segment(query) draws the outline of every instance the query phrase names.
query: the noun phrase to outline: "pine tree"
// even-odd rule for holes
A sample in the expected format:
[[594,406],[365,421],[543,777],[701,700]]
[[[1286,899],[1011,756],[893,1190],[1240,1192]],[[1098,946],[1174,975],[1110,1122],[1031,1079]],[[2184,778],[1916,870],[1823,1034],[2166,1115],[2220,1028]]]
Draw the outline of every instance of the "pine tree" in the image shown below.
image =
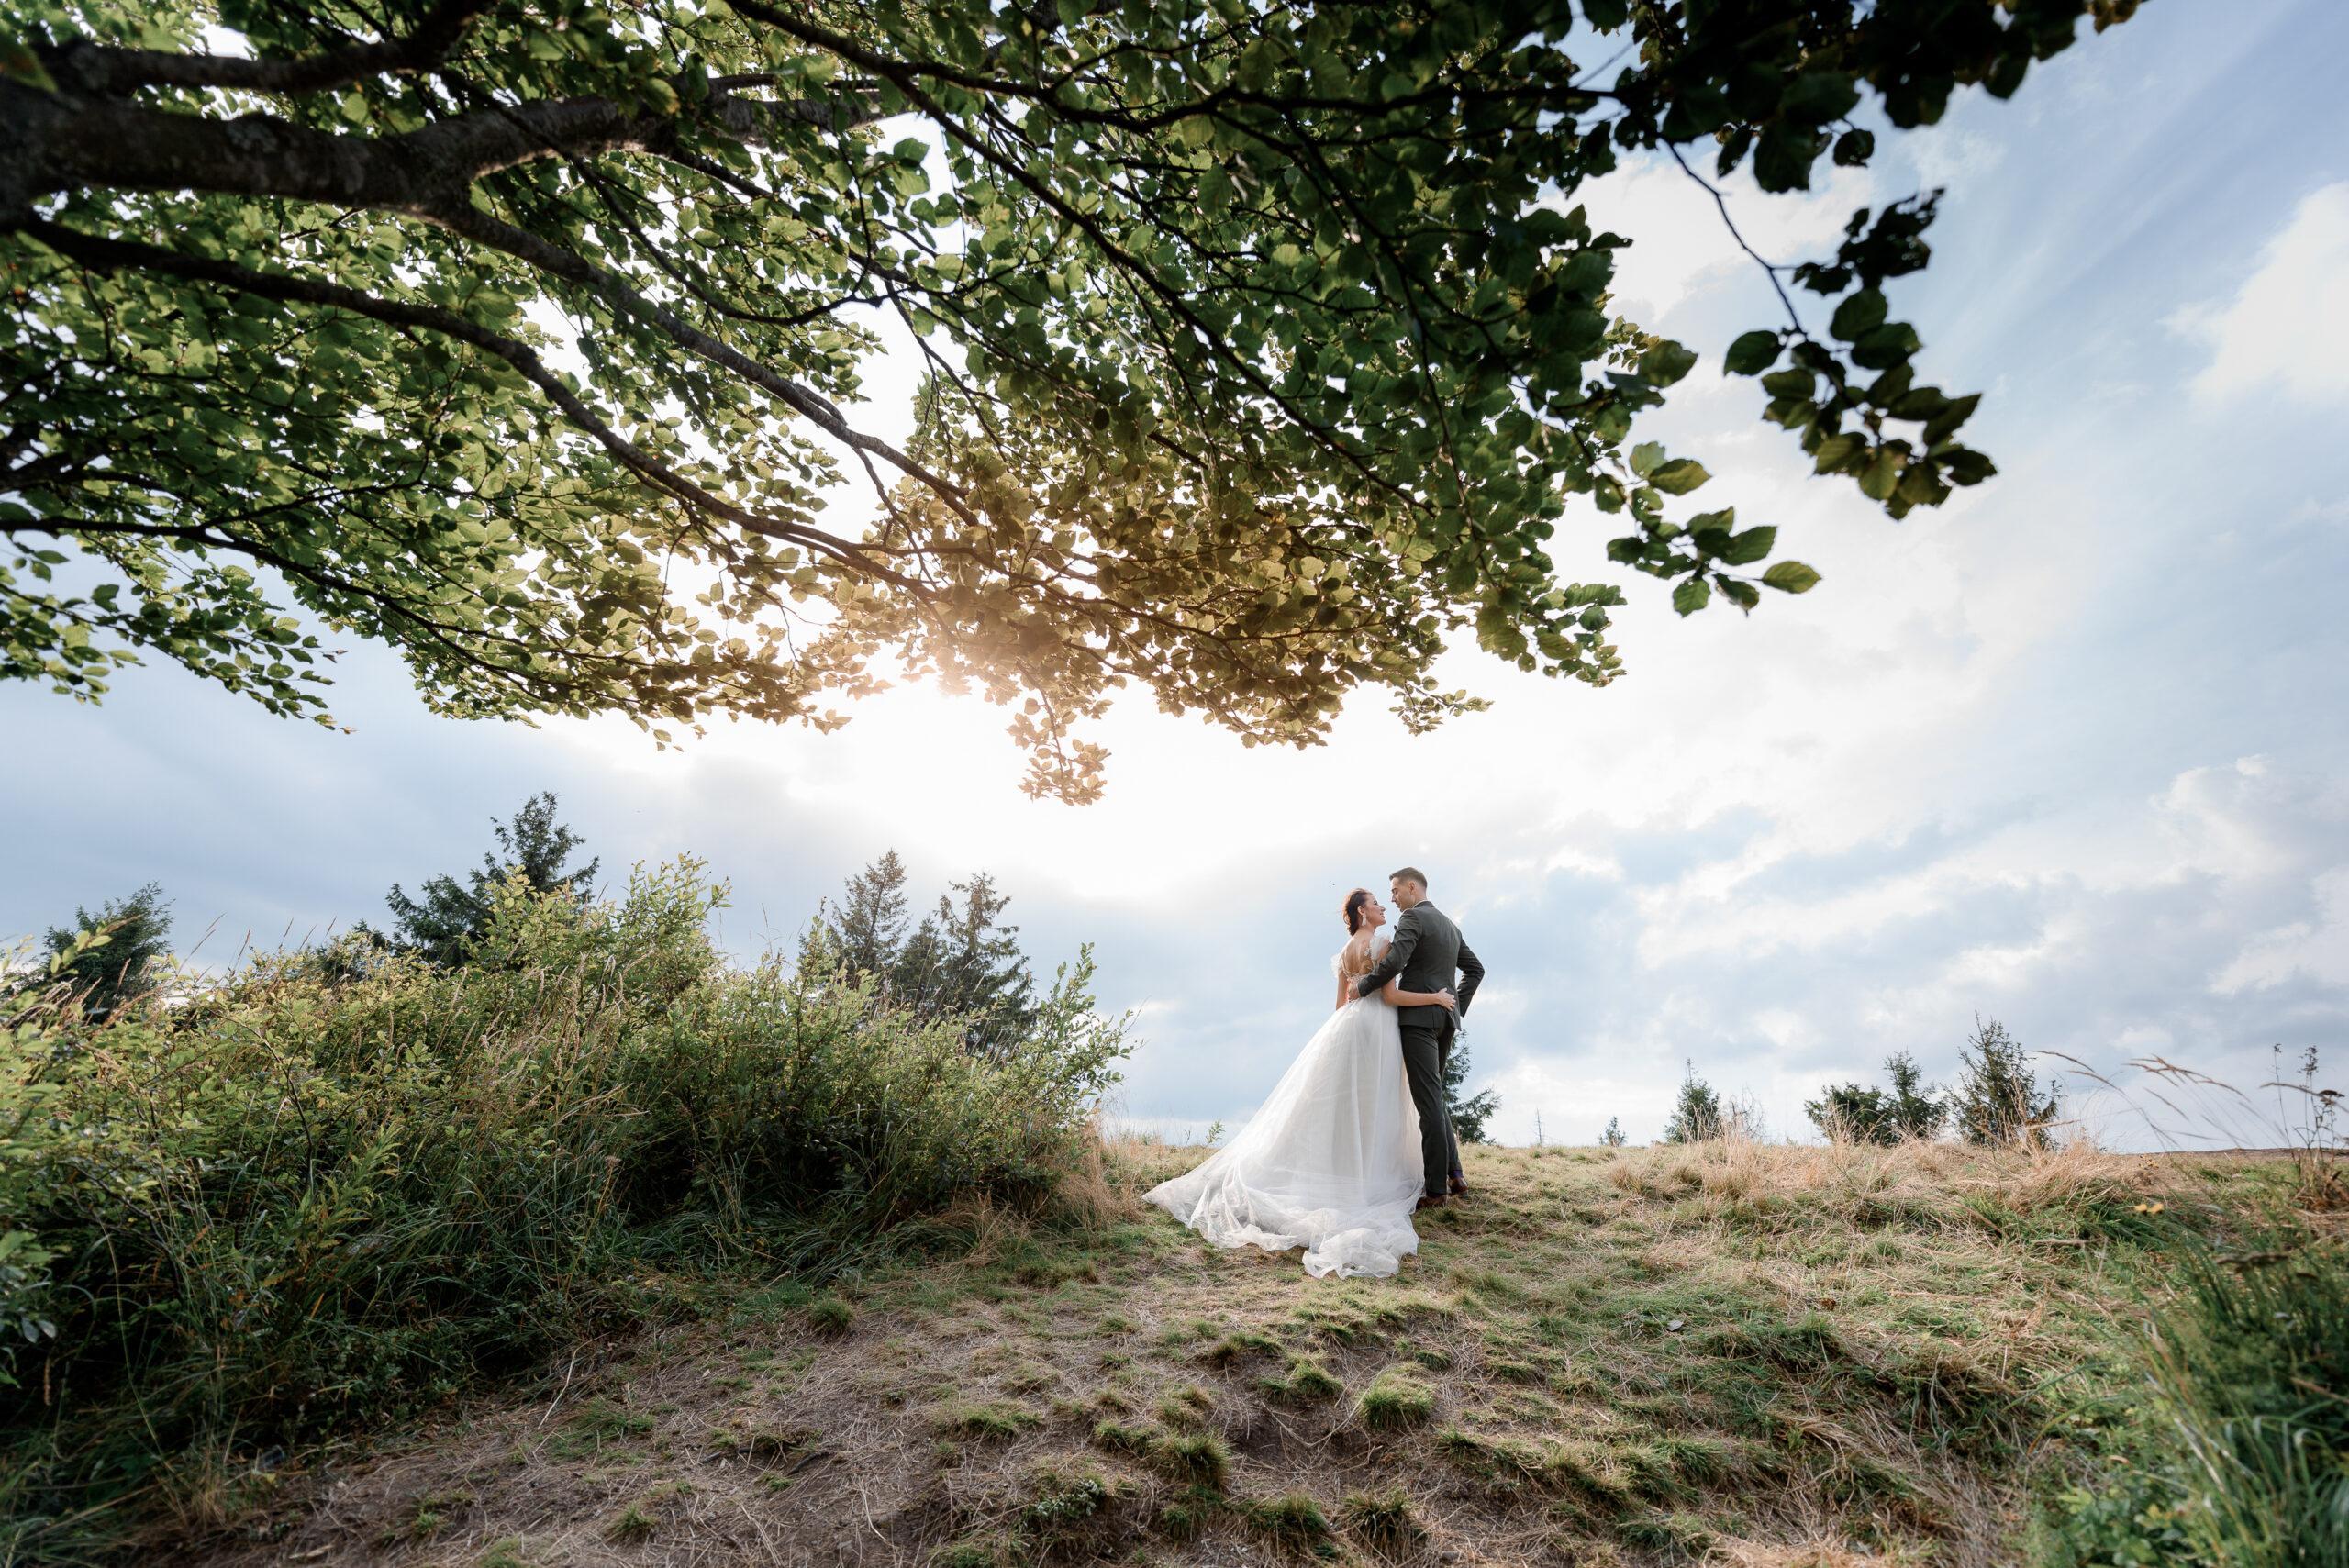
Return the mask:
[[533,892],[542,895],[563,891],[583,906],[590,898],[599,859],[573,871],[565,863],[584,840],[557,820],[558,798],[551,790],[529,798],[507,823],[491,822],[498,850],[484,853],[481,868],[466,873],[464,884],[446,874],[431,876],[420,887],[421,897],[411,897],[395,883],[385,896],[397,926],[392,944],[411,950],[433,964],[445,967],[461,962],[486,928],[497,886],[518,873]]
[[1821,1099],[1806,1103],[1807,1115],[1821,1132],[1835,1140],[1893,1145],[1906,1139],[1930,1140],[1937,1135],[1949,1109],[1939,1096],[1923,1086],[1920,1070],[1908,1052],[1895,1052],[1885,1063],[1893,1084],[1890,1091],[1852,1083],[1823,1087]]
[[818,923],[824,931],[829,956],[853,980],[874,976],[894,984],[907,945],[905,866],[895,851],[891,850],[846,883],[840,906],[819,913]]
[[1698,1076],[1690,1060],[1681,1086],[1675,1109],[1664,1132],[1662,1141],[1670,1144],[1703,1141],[1721,1137],[1726,1126],[1719,1095],[1710,1084]]
[[150,882],[125,899],[109,900],[95,915],[77,906],[73,927],[50,929],[45,944],[56,964],[54,971],[38,972],[22,984],[45,987],[62,982],[79,999],[85,1016],[94,1021],[103,1019],[124,1003],[147,990],[147,971],[169,954],[168,935],[173,921],[160,885]]
[[2043,1095],[2027,1062],[2028,1053],[1997,1019],[1977,1019],[1976,1029],[1961,1055],[1961,1077],[1951,1097],[1957,1130],[1968,1144],[2045,1144],[2044,1126],[2059,1115],[2059,1095],[2052,1084]]
[[979,1044],[996,1051],[1023,1035],[1033,1016],[1033,978],[1018,941],[1019,929],[1000,919],[1009,901],[986,873],[975,873],[969,880],[951,884],[961,904],[945,895],[907,944],[896,967],[901,995],[926,1016],[961,1015],[970,1018]]
[[1626,1138],[1620,1126],[1620,1118],[1611,1117],[1602,1136],[1602,1141],[1608,1148],[1621,1148],[1627,1142]]
[[984,871],[955,884],[918,922],[908,928],[907,874],[900,858],[891,850],[846,884],[839,905],[822,909],[801,951],[802,972],[843,972],[852,978],[878,977],[888,1001],[924,1018],[963,1017],[973,1048],[999,1053],[1024,1036],[1035,1012],[1032,973],[1018,941],[1018,928],[1001,920],[1010,899]]

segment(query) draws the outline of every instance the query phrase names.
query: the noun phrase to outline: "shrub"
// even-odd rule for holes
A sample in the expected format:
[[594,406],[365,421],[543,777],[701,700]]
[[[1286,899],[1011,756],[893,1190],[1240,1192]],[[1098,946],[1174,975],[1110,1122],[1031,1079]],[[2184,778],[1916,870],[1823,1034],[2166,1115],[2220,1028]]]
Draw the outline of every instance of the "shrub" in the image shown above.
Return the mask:
[[1931,1140],[1937,1135],[1950,1109],[1939,1096],[1922,1085],[1921,1073],[1908,1052],[1895,1052],[1885,1064],[1893,1084],[1889,1090],[1851,1083],[1824,1087],[1821,1099],[1806,1103],[1806,1111],[1812,1123],[1833,1141],[1895,1145],[1908,1139]]
[[83,1532],[106,1529],[105,1502],[163,1473],[194,1490],[250,1455],[440,1400],[479,1375],[522,1365],[584,1329],[674,1309],[655,1282],[680,1261],[723,1266],[743,1245],[813,1270],[963,1195],[1041,1199],[1081,1151],[1091,1110],[1124,1051],[1118,1026],[1093,1015],[1088,955],[1061,972],[1025,1048],[1002,1066],[971,1059],[952,1020],[914,1021],[852,984],[801,984],[780,963],[728,969],[703,933],[723,895],[691,861],[634,876],[624,898],[590,904],[500,883],[473,962],[441,970],[381,951],[354,965],[332,951],[273,954],[175,1007],[128,1009],[99,1023],[39,995],[0,1005],[0,1312],[55,1329],[36,1345],[12,1331],[0,1343],[0,1511],[24,1518],[79,1516]]

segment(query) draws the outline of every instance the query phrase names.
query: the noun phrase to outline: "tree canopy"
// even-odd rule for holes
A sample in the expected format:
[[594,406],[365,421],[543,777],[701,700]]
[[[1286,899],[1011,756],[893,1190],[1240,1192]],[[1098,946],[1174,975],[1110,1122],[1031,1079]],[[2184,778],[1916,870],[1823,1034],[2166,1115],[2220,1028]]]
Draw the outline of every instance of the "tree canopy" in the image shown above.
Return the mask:
[[[1035,792],[1090,799],[1105,754],[1083,729],[1129,682],[1258,742],[1314,743],[1351,692],[1380,687],[1414,728],[1478,704],[1430,673],[1434,651],[1464,634],[1517,667],[1606,684],[1622,667],[1608,628],[1629,570],[1665,579],[1682,614],[1816,581],[1763,524],[1686,501],[1708,471],[1632,431],[1701,356],[1618,315],[1609,290],[1626,237],[1595,228],[1580,199],[1627,158],[1669,155],[1707,185],[1744,165],[1772,193],[1875,157],[1877,129],[1931,123],[1962,87],[2010,95],[2032,64],[2132,12],[2136,0],[1475,0],[1369,6],[1212,0],[9,0],[0,44],[0,271],[8,309],[0,435],[0,672],[90,698],[141,651],[177,661],[281,712],[328,720],[320,662],[336,635],[390,642],[437,710],[469,717],[624,712],[667,741],[715,715],[837,724],[829,701],[904,674],[1010,703]],[[1885,285],[1925,265],[1933,193],[1856,212],[1835,255],[1768,265],[1785,316],[1706,351],[1761,384],[1762,414],[1897,517],[1993,472],[1957,435],[1976,402],[1927,384]],[[885,317],[908,332],[926,367],[911,439],[893,445],[856,408]],[[870,487],[870,521],[840,521],[847,484]]]
[[161,884],[150,882],[127,898],[108,900],[96,914],[78,906],[72,927],[49,929],[44,944],[50,958],[48,969],[16,977],[13,989],[30,989],[62,984],[88,1018],[100,1020],[150,989],[150,971],[171,956],[169,936],[173,921]]
[[583,867],[569,867],[570,857],[585,841],[558,819],[559,798],[548,790],[527,799],[509,822],[491,822],[498,850],[484,853],[480,868],[464,873],[464,882],[447,874],[432,875],[420,885],[420,897],[410,895],[395,882],[385,895],[397,928],[392,943],[417,953],[432,964],[446,966],[464,961],[493,921],[501,886],[516,878],[534,895],[565,894],[583,909],[593,900],[599,860],[591,860]]

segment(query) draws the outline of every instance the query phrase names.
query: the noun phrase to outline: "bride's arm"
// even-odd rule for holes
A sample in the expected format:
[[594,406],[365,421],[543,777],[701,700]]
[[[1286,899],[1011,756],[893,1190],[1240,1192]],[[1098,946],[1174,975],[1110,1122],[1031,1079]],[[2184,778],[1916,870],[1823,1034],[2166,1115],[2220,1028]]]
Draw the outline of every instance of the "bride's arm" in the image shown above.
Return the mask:
[[1355,977],[1341,973],[1337,977],[1337,990],[1332,1011],[1342,1009],[1353,1000],[1353,990]]
[[1456,1000],[1450,991],[1428,993],[1400,989],[1399,981],[1388,980],[1379,995],[1387,1005],[1399,1007],[1441,1006],[1449,1008],[1456,1008]]

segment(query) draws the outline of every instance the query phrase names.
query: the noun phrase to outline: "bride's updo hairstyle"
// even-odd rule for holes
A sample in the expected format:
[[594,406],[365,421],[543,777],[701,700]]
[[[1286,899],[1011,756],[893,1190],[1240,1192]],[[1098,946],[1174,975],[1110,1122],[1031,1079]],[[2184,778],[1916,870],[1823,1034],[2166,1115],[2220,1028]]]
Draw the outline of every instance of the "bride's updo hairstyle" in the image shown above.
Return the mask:
[[1351,892],[1344,900],[1341,912],[1344,924],[1350,935],[1359,932],[1363,907],[1374,897],[1370,889],[1358,887]]

